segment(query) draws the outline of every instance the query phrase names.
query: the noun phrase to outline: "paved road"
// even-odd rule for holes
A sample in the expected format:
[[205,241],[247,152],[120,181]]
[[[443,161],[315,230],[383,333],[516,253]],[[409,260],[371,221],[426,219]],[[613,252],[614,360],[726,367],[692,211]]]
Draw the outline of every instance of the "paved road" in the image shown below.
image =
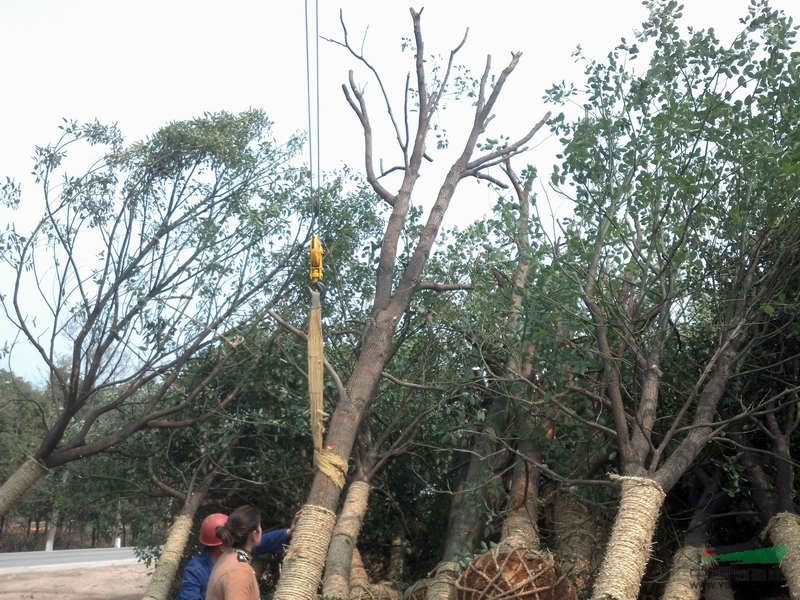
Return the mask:
[[0,553],[0,573],[6,573],[36,569],[65,569],[73,567],[98,566],[123,563],[136,563],[136,558],[132,547],[118,548],[83,549],[75,550],[58,550],[49,552],[41,551],[6,553]]

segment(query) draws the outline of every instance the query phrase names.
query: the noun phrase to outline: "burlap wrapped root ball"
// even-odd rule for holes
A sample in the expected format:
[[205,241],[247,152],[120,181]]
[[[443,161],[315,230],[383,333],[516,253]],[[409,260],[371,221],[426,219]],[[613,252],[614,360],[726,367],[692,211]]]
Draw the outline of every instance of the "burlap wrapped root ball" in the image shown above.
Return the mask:
[[561,571],[552,555],[547,552],[541,552],[524,547],[501,544],[472,561],[456,582],[456,600],[493,600],[508,599],[539,600],[577,600],[577,595],[571,583]]

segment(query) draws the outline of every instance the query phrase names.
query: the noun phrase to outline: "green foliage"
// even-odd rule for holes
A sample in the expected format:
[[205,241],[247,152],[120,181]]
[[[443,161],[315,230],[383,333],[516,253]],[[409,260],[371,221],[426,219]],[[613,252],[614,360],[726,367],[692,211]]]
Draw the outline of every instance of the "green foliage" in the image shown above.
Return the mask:
[[[602,61],[585,61],[586,84],[582,88],[561,84],[548,91],[547,98],[554,103],[575,102],[586,107],[583,117],[571,121],[562,113],[550,124],[564,144],[563,161],[553,171],[552,181],[574,202],[575,216],[565,222],[565,253],[560,266],[573,274],[574,286],[600,306],[609,328],[612,349],[619,346],[646,358],[667,330],[670,368],[662,391],[666,415],[677,409],[688,391],[685,383],[698,377],[743,293],[755,312],[766,296],[779,294],[781,265],[793,265],[793,251],[767,250],[777,243],[792,248],[796,237],[785,223],[796,219],[798,179],[797,152],[798,111],[789,98],[797,94],[799,78],[791,53],[797,34],[789,19],[763,2],[752,3],[742,31],[730,44],[721,43],[712,30],[682,29],[681,10],[676,2],[648,1],[650,15],[633,43],[624,40]],[[638,371],[621,363],[630,396],[636,398]],[[763,274],[758,290],[745,291],[748,268]],[[687,342],[692,343],[692,356],[686,354]]]

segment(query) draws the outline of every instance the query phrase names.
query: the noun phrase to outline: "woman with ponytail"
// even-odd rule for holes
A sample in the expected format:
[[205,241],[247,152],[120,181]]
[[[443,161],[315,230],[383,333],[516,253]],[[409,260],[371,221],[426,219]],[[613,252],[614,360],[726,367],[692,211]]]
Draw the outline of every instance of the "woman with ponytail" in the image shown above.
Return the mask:
[[255,573],[251,566],[251,551],[262,540],[261,516],[259,511],[251,506],[242,506],[233,511],[225,524],[216,528],[216,534],[228,549],[215,563],[209,579],[206,600],[259,600],[260,597]]

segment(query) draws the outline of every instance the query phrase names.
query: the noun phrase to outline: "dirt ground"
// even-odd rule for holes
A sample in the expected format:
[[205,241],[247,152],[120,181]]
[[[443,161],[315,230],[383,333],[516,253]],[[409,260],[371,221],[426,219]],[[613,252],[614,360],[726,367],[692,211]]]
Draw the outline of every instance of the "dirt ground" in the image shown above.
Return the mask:
[[140,600],[144,592],[151,572],[141,563],[104,566],[49,568],[0,575],[0,600]]

